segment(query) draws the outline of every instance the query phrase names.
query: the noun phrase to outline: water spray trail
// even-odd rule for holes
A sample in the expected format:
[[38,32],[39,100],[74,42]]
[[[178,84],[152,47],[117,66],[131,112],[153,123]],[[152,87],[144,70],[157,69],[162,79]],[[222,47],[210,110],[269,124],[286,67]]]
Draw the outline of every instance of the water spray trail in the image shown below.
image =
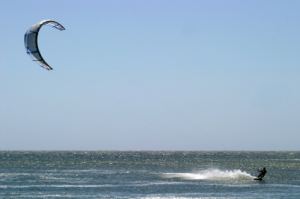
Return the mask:
[[201,170],[196,172],[188,173],[165,173],[161,175],[165,178],[178,178],[186,180],[233,180],[252,179],[255,177],[250,174],[244,171],[238,170],[226,170],[212,169],[209,169],[205,170]]

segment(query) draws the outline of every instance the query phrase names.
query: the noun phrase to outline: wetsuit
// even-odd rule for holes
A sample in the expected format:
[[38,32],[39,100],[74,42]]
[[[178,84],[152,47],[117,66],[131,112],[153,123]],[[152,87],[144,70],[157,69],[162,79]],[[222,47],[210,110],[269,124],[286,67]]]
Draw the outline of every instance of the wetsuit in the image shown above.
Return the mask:
[[266,175],[267,171],[264,167],[263,169],[258,171],[260,172],[259,175],[258,174],[257,178],[262,178]]

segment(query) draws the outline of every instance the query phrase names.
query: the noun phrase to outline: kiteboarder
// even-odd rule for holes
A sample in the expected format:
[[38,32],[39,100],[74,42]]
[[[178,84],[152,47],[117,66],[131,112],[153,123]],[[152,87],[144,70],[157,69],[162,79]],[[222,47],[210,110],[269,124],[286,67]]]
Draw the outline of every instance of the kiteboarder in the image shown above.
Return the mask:
[[265,175],[266,175],[267,171],[265,167],[263,167],[263,169],[258,170],[259,172],[258,176],[254,179],[258,180],[262,180]]

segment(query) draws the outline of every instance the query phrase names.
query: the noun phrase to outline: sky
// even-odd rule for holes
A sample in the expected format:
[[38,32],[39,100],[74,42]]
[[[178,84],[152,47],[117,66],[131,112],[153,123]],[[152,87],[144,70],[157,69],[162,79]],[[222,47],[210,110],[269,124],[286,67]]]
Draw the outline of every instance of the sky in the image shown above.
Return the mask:
[[[0,150],[300,150],[300,94],[299,90],[300,80],[300,1],[252,0],[201,0],[152,0],[66,1],[68,0],[34,1],[1,0],[0,5],[0,102]],[[25,51],[24,42],[24,34],[30,26],[44,19],[53,19],[64,25],[67,30],[59,31],[48,26],[42,28],[39,35],[39,47],[45,60],[53,67],[54,71],[47,71],[32,61]]]

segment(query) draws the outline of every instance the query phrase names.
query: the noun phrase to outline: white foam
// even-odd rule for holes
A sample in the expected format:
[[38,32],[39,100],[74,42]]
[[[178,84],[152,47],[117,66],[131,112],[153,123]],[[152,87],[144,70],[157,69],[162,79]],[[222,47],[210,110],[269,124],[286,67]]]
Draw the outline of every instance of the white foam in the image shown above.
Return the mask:
[[255,177],[250,174],[244,171],[238,170],[226,170],[212,169],[209,169],[205,170],[201,170],[196,172],[188,173],[164,173],[162,176],[166,178],[179,178],[187,180],[227,180],[248,179],[252,179]]

